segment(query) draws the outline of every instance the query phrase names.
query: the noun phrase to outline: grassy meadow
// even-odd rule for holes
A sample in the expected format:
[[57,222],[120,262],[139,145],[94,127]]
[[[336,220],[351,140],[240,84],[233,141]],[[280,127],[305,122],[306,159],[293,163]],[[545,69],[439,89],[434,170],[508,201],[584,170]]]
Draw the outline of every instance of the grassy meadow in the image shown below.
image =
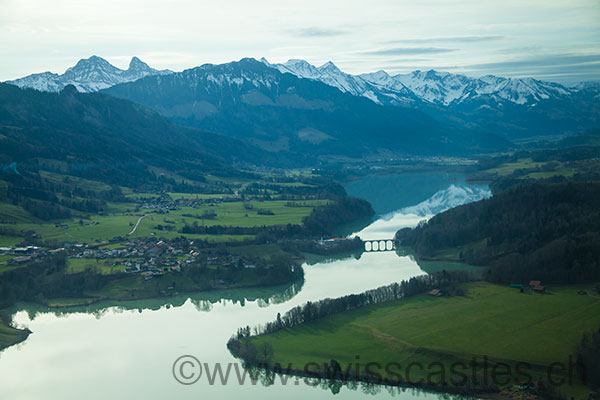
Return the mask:
[[578,168],[571,166],[564,162],[558,163],[555,162],[552,166],[549,162],[537,162],[530,158],[521,158],[516,161],[503,163],[496,167],[484,171],[486,174],[495,175],[506,177],[520,170],[542,169],[539,171],[535,171],[526,173],[519,176],[520,179],[545,179],[556,176],[571,177],[576,173]]
[[[467,295],[458,297],[436,297],[425,295],[367,307],[339,314],[332,317],[251,339],[255,344],[270,343],[274,350],[273,363],[291,364],[301,371],[308,362],[329,363],[333,358],[339,362],[343,372],[348,365],[360,362],[362,373],[366,364],[372,361],[380,364],[397,363],[402,367],[397,369],[404,380],[403,368],[414,361],[422,364],[425,369],[411,368],[410,381],[427,380],[430,371],[426,367],[433,362],[440,362],[448,369],[452,363],[462,362],[467,365],[475,356],[481,362],[486,355],[494,363],[503,362],[512,368],[504,386],[514,384],[524,377],[515,373],[516,363],[523,362],[530,364],[529,374],[535,379],[545,376],[547,367],[556,361],[568,365],[570,355],[584,332],[596,331],[600,325],[600,297],[576,293],[584,286],[563,286],[551,288],[548,294],[520,293],[517,289],[486,283],[478,282],[463,285]],[[582,398],[588,390],[579,382],[559,387],[562,392]],[[379,370],[384,377],[397,378],[383,370]],[[438,383],[439,375],[431,383]]]
[[[247,202],[252,208],[246,209],[243,202],[229,202],[201,205],[197,207],[186,207],[160,214],[143,209],[134,213],[135,203],[109,203],[108,211],[105,215],[89,214],[83,219],[78,217],[60,220],[48,221],[37,220],[20,207],[4,204],[0,205],[0,214],[10,215],[12,223],[3,223],[0,217],[0,227],[15,234],[0,234],[0,246],[14,246],[23,239],[16,234],[23,230],[31,230],[40,234],[44,240],[68,241],[89,243],[102,242],[118,236],[135,238],[153,236],[171,238],[182,236],[179,230],[188,223],[209,226],[218,225],[248,227],[301,223],[302,218],[310,214],[314,207],[326,204],[327,200],[315,200],[301,201],[308,207],[288,207],[284,205],[289,201],[272,200]],[[183,234],[183,236],[215,242],[224,242],[251,239],[253,235],[227,235]],[[213,212],[217,214],[215,218],[207,219],[199,218],[205,212]],[[142,215],[146,215],[132,235],[127,235]],[[156,229],[157,225],[172,226],[173,230],[169,231]],[[259,214],[258,210],[271,210],[274,215]]]

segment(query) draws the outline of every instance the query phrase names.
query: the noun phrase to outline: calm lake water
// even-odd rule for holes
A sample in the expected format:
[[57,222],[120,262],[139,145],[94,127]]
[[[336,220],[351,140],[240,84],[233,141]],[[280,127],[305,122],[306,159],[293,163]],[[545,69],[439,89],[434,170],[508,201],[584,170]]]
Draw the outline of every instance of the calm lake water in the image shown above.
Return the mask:
[[[218,382],[211,386],[204,375],[197,383],[187,386],[179,384],[172,375],[173,362],[182,355],[193,355],[202,362],[210,365],[237,362],[226,349],[226,341],[241,326],[252,326],[276,319],[276,315],[306,302],[360,292],[425,273],[413,258],[392,252],[364,253],[358,258],[351,257],[305,265],[305,282],[281,287],[204,293],[173,298],[111,304],[97,304],[93,306],[56,311],[33,305],[20,305],[15,308],[14,325],[28,328],[34,333],[24,342],[0,352],[0,397],[10,399],[201,399],[283,399],[330,398],[334,396],[328,388],[313,387],[293,378],[284,386],[278,379],[272,386],[244,384],[240,385],[232,378],[226,386]],[[371,200],[380,218],[356,234],[364,238],[391,238],[399,228],[413,225],[427,216],[400,211],[389,213],[424,202],[438,192],[455,195],[454,191],[442,192],[453,184],[463,190],[472,188],[461,183],[461,176],[442,174],[413,174],[400,176],[369,177],[348,187],[348,193]],[[416,398],[435,399],[441,395],[410,390],[392,395],[385,387],[367,388],[359,386],[353,390],[342,386],[339,395],[343,398]],[[485,196],[485,188],[478,187],[475,195]],[[410,187],[416,188],[408,194]]]

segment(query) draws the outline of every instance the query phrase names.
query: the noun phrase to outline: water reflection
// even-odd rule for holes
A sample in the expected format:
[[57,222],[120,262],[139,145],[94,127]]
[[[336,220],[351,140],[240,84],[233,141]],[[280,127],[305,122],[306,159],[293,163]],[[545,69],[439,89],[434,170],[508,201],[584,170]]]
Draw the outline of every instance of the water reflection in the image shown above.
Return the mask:
[[359,393],[372,396],[386,394],[392,397],[403,397],[415,398],[424,397],[428,398],[435,397],[438,399],[451,400],[477,400],[474,397],[456,394],[434,392],[425,389],[412,386],[395,386],[376,383],[335,379],[318,378],[308,377],[297,377],[281,374],[272,370],[268,370],[254,366],[245,366],[246,371],[250,380],[255,382],[259,382],[262,386],[267,387],[279,385],[296,385],[299,381],[303,385],[310,387],[316,390],[321,390],[336,395],[343,393],[346,397],[349,392]]
[[39,304],[25,303],[19,303],[8,311],[12,314],[26,314],[29,321],[33,320],[40,314],[51,313],[60,318],[76,313],[92,315],[98,320],[108,313],[121,313],[125,311],[135,310],[140,313],[145,310],[155,311],[181,307],[188,301],[194,306],[197,311],[208,312],[212,310],[214,303],[227,303],[231,305],[243,307],[249,302],[254,302],[263,308],[273,304],[280,304],[289,301],[301,291],[304,285],[304,279],[290,284],[267,287],[211,291],[161,298],[121,301],[104,301],[88,305],[59,308],[50,308]]

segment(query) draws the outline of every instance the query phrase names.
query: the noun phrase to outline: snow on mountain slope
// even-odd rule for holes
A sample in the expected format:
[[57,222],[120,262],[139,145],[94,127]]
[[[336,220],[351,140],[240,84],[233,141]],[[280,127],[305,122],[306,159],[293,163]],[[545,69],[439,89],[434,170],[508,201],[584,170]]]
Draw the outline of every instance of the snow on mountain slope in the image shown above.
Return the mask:
[[[289,73],[301,78],[319,81],[349,94],[365,97],[378,104],[387,105],[416,106],[430,104],[447,107],[451,107],[466,104],[485,107],[495,104],[511,103],[531,107],[544,100],[551,99],[560,99],[580,93],[584,93],[591,99],[600,98],[598,82],[583,84],[568,88],[556,83],[540,81],[530,78],[506,78],[489,75],[479,78],[473,78],[462,75],[432,70],[426,71],[416,71],[406,74],[390,75],[384,71],[354,75],[343,72],[333,63],[329,62],[317,67],[304,60],[293,59],[281,64],[272,64],[262,57],[260,62],[283,73]],[[159,75],[173,73],[167,70],[160,71],[152,68],[134,56],[127,70],[121,70],[100,57],[93,56],[82,60],[61,75],[45,72],[6,82],[22,87],[32,88],[43,91],[59,91],[67,85],[72,83],[79,91],[88,92],[96,91],[122,83],[133,81],[149,75]],[[213,77],[215,81],[226,80],[227,76]]]
[[345,73],[331,62],[317,68],[306,61],[294,59],[282,64],[270,64],[264,57],[261,61],[267,65],[280,71],[290,73],[302,78],[317,80],[354,95],[366,97],[379,104],[405,104],[419,101],[446,106],[458,104],[468,99],[483,98],[494,98],[497,102],[508,101],[516,104],[532,106],[542,100],[567,96],[580,89],[579,87],[570,89],[556,83],[540,81],[530,78],[505,78],[488,75],[481,78],[473,78],[462,75],[432,70],[426,71],[414,71],[410,73],[391,76],[384,71],[354,75]]
[[487,75],[477,80],[478,85],[475,89],[476,95],[494,95],[517,104],[534,104],[541,100],[571,95],[569,90],[561,85],[550,82],[545,82],[529,78],[516,79],[510,78],[503,78]]
[[31,88],[42,91],[57,92],[61,90],[66,86],[70,84],[75,86],[81,92],[92,92],[113,86],[120,83],[131,82],[146,76],[153,75],[161,75],[171,73],[168,69],[160,71],[152,68],[135,56],[132,58],[127,70],[122,70],[114,66],[104,59],[97,56],[91,56],[90,58],[81,60],[74,66],[67,69],[64,74],[60,75],[49,72],[34,74],[19,79],[5,82],[24,88]]
[[359,76],[350,75],[341,71],[335,64],[330,61],[317,68],[304,60],[292,59],[282,64],[270,64],[264,58],[260,60],[267,65],[278,70],[283,73],[290,73],[302,78],[320,81],[330,86],[336,87],[343,92],[346,92],[356,96],[363,96],[368,98],[376,103],[382,103],[377,94],[378,90],[371,85]]
[[420,98],[428,102],[439,104],[448,105],[456,101],[460,101],[465,95],[474,85],[474,80],[463,75],[453,74],[431,70],[427,71],[417,71],[419,70],[403,75],[397,75],[392,78],[395,81],[400,82],[416,94]]

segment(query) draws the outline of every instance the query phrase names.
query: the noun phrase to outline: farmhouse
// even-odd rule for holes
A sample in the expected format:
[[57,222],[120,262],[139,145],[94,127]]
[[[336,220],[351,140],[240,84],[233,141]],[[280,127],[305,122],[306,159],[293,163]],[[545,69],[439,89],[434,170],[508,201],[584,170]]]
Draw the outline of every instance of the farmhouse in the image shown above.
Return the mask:
[[30,256],[17,256],[19,257],[14,257],[13,259],[8,262],[11,264],[21,264],[29,261],[33,258]]
[[438,289],[434,289],[429,292],[429,295],[438,297],[442,295],[442,292]]

